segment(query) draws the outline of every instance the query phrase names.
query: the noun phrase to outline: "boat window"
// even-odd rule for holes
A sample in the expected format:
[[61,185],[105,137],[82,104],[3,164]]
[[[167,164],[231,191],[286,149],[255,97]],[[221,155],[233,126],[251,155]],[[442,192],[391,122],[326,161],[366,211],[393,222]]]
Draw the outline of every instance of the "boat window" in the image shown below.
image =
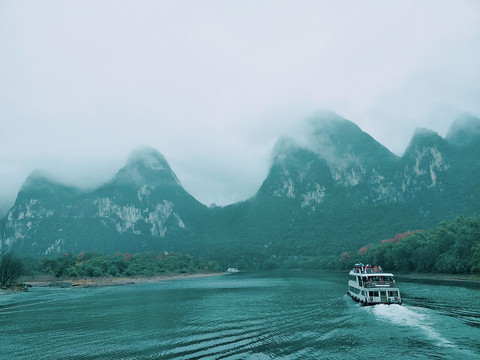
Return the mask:
[[379,292],[377,291],[369,291],[369,296],[373,297],[377,297],[379,296]]
[[350,286],[350,291],[358,295],[359,293],[360,295],[360,289],[355,288]]
[[388,296],[393,297],[398,296],[398,291],[388,291]]

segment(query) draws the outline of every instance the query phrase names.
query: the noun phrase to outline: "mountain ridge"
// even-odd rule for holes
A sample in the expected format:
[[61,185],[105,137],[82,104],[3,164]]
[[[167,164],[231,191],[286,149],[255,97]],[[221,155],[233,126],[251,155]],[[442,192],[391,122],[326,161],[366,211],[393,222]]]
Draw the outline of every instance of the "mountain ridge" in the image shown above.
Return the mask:
[[432,130],[417,129],[402,157],[395,155],[349,120],[336,116],[325,119],[310,120],[307,127],[309,142],[299,142],[287,137],[279,139],[272,155],[272,162],[266,178],[255,195],[244,201],[222,207],[207,208],[185,190],[163,155],[154,148],[141,148],[133,151],[123,167],[106,184],[87,192],[59,184],[37,173],[28,178],[2,225],[0,244],[3,248],[36,255],[92,250],[109,252],[122,251],[178,251],[203,255],[246,264],[278,262],[293,263],[306,256],[332,254],[371,242],[372,238],[388,238],[391,234],[432,226],[447,218],[478,213],[480,186],[474,175],[480,173],[480,163],[474,155],[480,153],[480,134],[472,130],[467,144],[458,143],[460,134],[472,126],[476,129],[479,119],[459,120],[445,139]]

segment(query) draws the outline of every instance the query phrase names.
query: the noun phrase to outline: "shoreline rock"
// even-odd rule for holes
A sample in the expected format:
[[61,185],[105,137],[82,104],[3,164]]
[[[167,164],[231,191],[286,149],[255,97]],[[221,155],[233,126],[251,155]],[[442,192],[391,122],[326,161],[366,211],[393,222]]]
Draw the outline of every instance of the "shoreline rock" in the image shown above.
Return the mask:
[[[64,281],[56,281],[47,285],[48,287],[63,288],[72,288],[73,286],[74,285],[70,282]],[[28,287],[28,284],[27,285]]]
[[73,278],[49,281],[41,279],[43,281],[27,280],[23,281],[22,283],[30,287],[43,287],[66,288],[87,288],[100,287],[113,286],[128,285],[140,283],[148,283],[179,279],[216,276],[223,275],[225,273],[202,273],[198,274],[174,274],[143,277],[105,277],[93,278],[71,279]]

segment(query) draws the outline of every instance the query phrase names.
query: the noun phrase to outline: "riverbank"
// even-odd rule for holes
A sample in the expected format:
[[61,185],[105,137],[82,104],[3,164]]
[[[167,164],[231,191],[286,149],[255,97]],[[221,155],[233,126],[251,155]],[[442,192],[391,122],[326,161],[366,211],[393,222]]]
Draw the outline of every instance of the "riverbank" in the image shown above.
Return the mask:
[[407,280],[420,281],[437,281],[457,283],[461,284],[466,283],[475,284],[480,286],[480,274],[450,274],[428,273],[396,273],[395,276],[399,280],[403,279]]
[[81,278],[68,278],[42,277],[31,279],[20,279],[21,289],[25,286],[30,287],[47,287],[70,288],[87,288],[94,287],[117,286],[141,283],[150,283],[177,279],[194,278],[216,276],[224,275],[226,273],[220,272],[215,273],[205,273],[183,274],[179,274],[175,273],[150,276],[120,277],[103,277]]

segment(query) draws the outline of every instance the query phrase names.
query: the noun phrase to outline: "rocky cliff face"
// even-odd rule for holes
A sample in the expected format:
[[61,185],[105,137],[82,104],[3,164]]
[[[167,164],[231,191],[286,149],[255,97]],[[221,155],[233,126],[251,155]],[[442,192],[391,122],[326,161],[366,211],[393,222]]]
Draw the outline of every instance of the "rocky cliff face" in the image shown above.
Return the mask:
[[335,114],[310,122],[305,139],[300,143],[288,138],[281,139],[276,146],[269,174],[256,195],[247,201],[226,207],[207,209],[186,192],[162,155],[152,148],[135,151],[125,165],[110,182],[93,191],[87,192],[59,184],[40,173],[34,173],[27,179],[6,219],[2,221],[2,248],[38,255],[94,250],[107,252],[159,250],[206,254],[210,256],[256,259],[285,258],[339,252],[390,237],[396,233],[430,227],[443,220],[462,214],[467,216],[479,213],[480,187],[480,120],[470,116],[461,117],[454,123],[445,139],[432,131],[417,129],[402,158],[393,154],[354,124]]
[[[292,140],[283,139],[278,144],[272,167],[259,193],[262,197],[280,197],[297,199],[300,207],[323,203],[329,206],[340,199],[352,199],[354,205],[371,204],[406,203],[415,199],[425,192],[452,193],[457,194],[459,189],[451,184],[452,178],[463,181],[465,188],[477,184],[476,174],[479,170],[479,161],[476,155],[479,151],[480,131],[473,131],[480,122],[469,118],[468,122],[456,121],[445,140],[433,131],[418,128],[402,157],[397,157],[366,134],[353,124],[343,119],[327,119],[326,124],[320,120],[312,132],[312,140],[309,145],[301,147]],[[465,132],[470,135],[464,144],[459,140]]]
[[203,211],[207,209],[186,192],[162,155],[152,148],[134,151],[126,164],[109,183],[91,192],[85,192],[58,184],[41,174],[35,173],[30,176],[23,186],[12,209],[8,213],[3,236],[3,247],[8,248],[14,247],[16,251],[44,255],[74,251],[93,250],[111,252],[115,247],[120,251],[168,250],[189,236],[190,226],[196,224],[194,213]]
[[284,139],[277,146],[274,163],[268,176],[260,191],[268,193],[273,191],[274,196],[286,195],[301,200],[301,206],[305,207],[331,199],[332,201],[351,193],[361,194],[363,201],[374,202],[383,199],[392,192],[394,168],[400,160],[387,149],[378,143],[354,124],[337,116],[332,118],[322,119],[310,123],[310,138],[306,145],[301,147],[292,140]]
[[[278,144],[269,174],[249,207],[265,209],[265,213],[257,215],[268,219],[257,225],[258,230],[266,223],[266,228],[256,232],[276,234],[273,241],[266,236],[259,240],[277,256],[336,252],[340,248],[349,249],[390,237],[395,233],[431,227],[443,220],[453,218],[459,214],[472,215],[479,213],[478,203],[480,196],[480,132],[478,128],[480,120],[475,118],[459,119],[453,124],[446,140],[431,130],[417,129],[403,156],[399,157],[393,154],[351,122],[336,116],[332,118],[320,119],[310,124],[310,140],[299,145],[290,139],[282,139]],[[467,141],[461,142],[463,134],[469,134]]]

